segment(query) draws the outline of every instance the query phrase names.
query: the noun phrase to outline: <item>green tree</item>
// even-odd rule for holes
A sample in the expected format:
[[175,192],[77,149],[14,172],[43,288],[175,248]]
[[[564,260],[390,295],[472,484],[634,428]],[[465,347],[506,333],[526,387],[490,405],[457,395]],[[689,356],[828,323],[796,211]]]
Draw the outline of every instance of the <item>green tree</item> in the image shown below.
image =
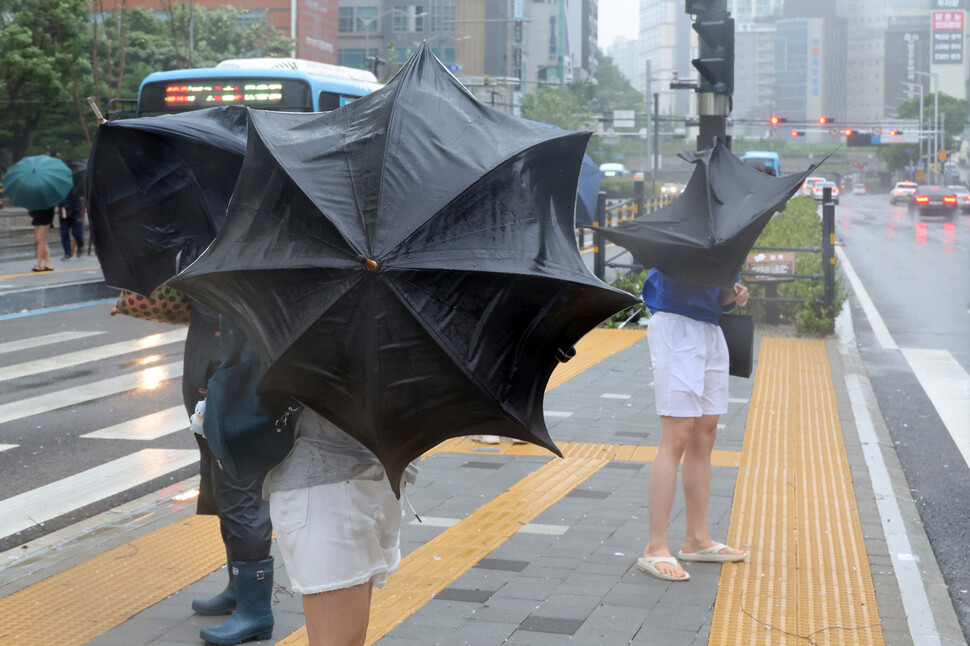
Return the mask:
[[3,150],[0,162],[6,165],[27,156],[31,148],[31,138],[54,106],[61,108],[80,99],[70,91],[75,86],[71,79],[84,72],[83,55],[76,35],[85,32],[88,10],[84,0],[0,0],[0,117],[0,146]]
[[524,96],[521,103],[521,114],[524,118],[553,125],[569,130],[584,130],[592,117],[592,113],[589,102],[581,92],[575,92],[568,86],[554,86],[544,85],[539,87],[535,93]]
[[[941,92],[937,101],[934,94],[928,94],[923,97],[924,130],[932,130],[934,122],[934,115],[935,103],[939,103],[939,110],[945,121],[943,130],[944,140],[943,148],[949,150],[954,148],[954,139],[961,134],[968,124],[970,117],[970,103],[966,100],[957,98]],[[901,103],[897,108],[897,114],[899,118],[918,119],[920,100],[916,98]]]
[[635,110],[643,113],[644,105],[644,96],[635,89],[627,78],[622,74],[612,58],[600,52],[597,62],[595,93],[595,99],[596,109],[604,114],[608,114],[615,110]]

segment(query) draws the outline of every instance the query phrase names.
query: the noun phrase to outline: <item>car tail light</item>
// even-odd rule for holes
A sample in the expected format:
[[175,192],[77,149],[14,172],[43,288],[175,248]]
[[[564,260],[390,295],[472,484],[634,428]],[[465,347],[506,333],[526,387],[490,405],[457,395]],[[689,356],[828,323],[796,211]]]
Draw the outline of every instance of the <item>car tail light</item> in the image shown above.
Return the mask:
[[836,195],[840,192],[838,188],[832,188],[832,193]]
[[951,204],[956,205],[957,201],[956,197],[954,196],[944,196],[943,201],[946,204]]
[[966,194],[962,196],[964,201],[970,202],[970,194]]
[[927,196],[917,196],[914,200],[918,203],[928,203],[929,201],[929,197]]

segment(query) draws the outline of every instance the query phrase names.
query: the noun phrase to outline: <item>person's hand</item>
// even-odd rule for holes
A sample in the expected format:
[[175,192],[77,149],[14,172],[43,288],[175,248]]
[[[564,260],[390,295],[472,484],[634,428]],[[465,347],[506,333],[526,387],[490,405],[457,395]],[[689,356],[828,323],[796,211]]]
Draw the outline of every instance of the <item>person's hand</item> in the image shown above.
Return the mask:
[[734,301],[739,307],[743,307],[747,304],[749,296],[748,289],[740,283],[735,283],[734,288]]

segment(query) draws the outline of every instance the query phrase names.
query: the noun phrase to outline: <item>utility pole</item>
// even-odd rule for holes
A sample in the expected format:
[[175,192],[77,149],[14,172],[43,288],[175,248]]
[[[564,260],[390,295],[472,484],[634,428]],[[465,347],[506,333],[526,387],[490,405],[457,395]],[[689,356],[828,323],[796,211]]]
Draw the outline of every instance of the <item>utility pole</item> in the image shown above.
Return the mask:
[[731,113],[734,77],[734,21],[727,9],[727,0],[686,0],[686,12],[696,17],[692,26],[699,35],[700,57],[691,61],[702,77],[697,91],[698,97],[699,132],[697,140],[697,150],[710,147],[715,137],[726,143],[726,117]]
[[656,182],[659,163],[659,148],[660,134],[658,130],[659,120],[659,93],[653,93],[653,121],[654,135],[652,143],[653,145],[653,158],[651,179],[653,183],[653,190],[656,191]]

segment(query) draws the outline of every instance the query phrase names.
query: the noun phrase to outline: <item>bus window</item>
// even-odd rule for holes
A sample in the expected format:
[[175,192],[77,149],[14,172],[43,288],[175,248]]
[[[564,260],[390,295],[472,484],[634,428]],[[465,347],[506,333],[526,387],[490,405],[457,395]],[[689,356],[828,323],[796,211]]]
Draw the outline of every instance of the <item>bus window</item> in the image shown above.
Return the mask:
[[320,111],[328,111],[336,109],[353,101],[361,97],[325,91],[319,94],[318,106]]
[[748,151],[740,156],[740,160],[747,166],[755,170],[777,176],[781,176],[780,165],[780,159],[777,153],[769,151]]

